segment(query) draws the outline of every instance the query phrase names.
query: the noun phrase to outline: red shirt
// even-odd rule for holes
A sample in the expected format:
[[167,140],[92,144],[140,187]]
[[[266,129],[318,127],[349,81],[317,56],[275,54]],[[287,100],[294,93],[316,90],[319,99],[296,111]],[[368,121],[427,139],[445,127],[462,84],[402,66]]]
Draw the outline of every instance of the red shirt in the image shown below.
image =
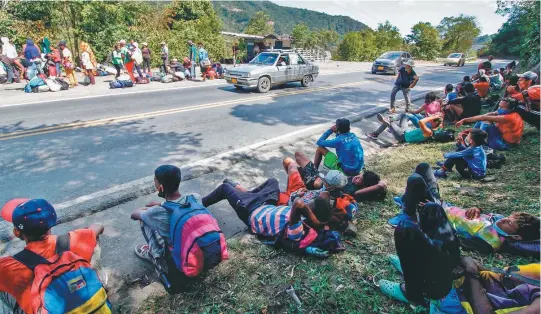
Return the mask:
[[[30,292],[34,276],[33,271],[10,256],[0,258],[0,291],[8,293],[16,299],[20,307],[27,313],[32,313],[32,297]],[[70,251],[85,259],[90,262],[92,256],[97,242],[95,232],[89,229],[78,229],[68,233],[70,237]],[[25,248],[46,258],[49,258],[55,255],[56,243],[57,236],[53,235],[49,235],[44,240],[28,243]]]

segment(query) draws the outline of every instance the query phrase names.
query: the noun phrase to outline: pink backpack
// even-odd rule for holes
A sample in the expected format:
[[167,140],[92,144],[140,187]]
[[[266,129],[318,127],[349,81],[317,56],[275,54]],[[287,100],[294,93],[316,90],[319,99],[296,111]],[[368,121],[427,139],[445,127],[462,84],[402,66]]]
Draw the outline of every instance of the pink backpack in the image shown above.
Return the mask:
[[225,236],[219,227],[218,223],[210,211],[199,203],[192,195],[187,195],[185,203],[177,203],[168,201],[162,204],[162,207],[172,213],[170,224],[170,236],[172,247],[171,254],[176,267],[188,277],[195,277],[219,264],[222,261],[228,259],[228,254]]

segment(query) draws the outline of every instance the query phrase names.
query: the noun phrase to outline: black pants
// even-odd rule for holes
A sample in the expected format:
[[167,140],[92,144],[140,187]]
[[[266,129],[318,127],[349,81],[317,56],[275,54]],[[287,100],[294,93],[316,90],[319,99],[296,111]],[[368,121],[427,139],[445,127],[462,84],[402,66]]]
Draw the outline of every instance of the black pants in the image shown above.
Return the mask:
[[449,158],[445,160],[444,165],[447,171],[448,171],[452,170],[454,166],[455,167],[457,171],[463,178],[470,179],[474,177],[474,176],[466,161],[462,158]]
[[145,71],[149,73],[151,72],[150,58],[143,58],[143,65],[142,69],[144,73]]
[[252,212],[259,207],[264,204],[276,205],[280,194],[279,184],[277,180],[273,178],[271,178],[255,189],[251,191],[243,192],[228,184],[222,184],[209,194],[202,199],[203,206],[207,207],[226,199],[242,221],[249,227],[249,217]]
[[516,112],[521,116],[524,121],[531,125],[535,127],[536,127],[538,131],[540,128],[540,113],[537,111],[527,111],[525,107],[523,106],[519,106],[516,108]]
[[428,201],[433,202],[440,199],[439,188],[435,177],[434,176],[432,169],[428,163],[421,163],[416,168],[414,173],[408,178],[406,188],[402,198],[402,202],[404,206],[404,212],[410,216],[415,218],[417,208],[421,202],[425,203]]
[[115,79],[119,77],[120,76],[121,66],[122,65],[114,64],[113,65],[115,68],[117,72],[115,76]]

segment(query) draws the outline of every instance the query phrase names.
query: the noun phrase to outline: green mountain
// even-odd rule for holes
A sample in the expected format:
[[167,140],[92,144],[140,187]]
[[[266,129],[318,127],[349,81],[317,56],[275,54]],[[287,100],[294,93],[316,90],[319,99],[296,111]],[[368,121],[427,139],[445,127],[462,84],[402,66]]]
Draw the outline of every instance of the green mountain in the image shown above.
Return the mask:
[[342,35],[348,32],[361,30],[367,28],[365,24],[346,16],[335,16],[305,9],[287,7],[278,5],[269,1],[213,1],[213,5],[215,10],[223,22],[225,31],[236,32],[243,32],[251,17],[255,15],[258,11],[263,11],[268,14],[274,23],[276,34],[280,35],[287,34],[291,34],[295,24],[303,22],[312,30],[319,29],[331,29]]

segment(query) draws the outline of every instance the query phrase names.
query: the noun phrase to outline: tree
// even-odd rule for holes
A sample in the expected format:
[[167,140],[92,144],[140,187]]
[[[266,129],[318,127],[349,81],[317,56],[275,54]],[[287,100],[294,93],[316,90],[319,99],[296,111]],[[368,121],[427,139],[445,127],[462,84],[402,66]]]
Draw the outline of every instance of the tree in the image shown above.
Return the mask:
[[258,35],[262,35],[262,36],[274,33],[274,25],[269,16],[264,11],[258,11],[256,15],[252,17],[248,23],[247,27],[245,28],[244,33],[249,34]]
[[317,46],[327,51],[331,49],[331,47],[335,46],[338,41],[339,37],[339,35],[336,31],[332,30],[322,30],[324,31],[320,31],[316,32],[317,43],[318,42]]
[[292,32],[293,42],[294,43],[296,47],[305,48],[306,43],[311,33],[307,25],[303,23],[301,23],[295,25]]
[[338,47],[337,53],[338,53],[337,59],[345,61],[371,61],[378,56],[378,50],[376,44],[376,39],[375,32],[369,28],[361,31],[346,33],[343,40]]
[[496,12],[504,16],[508,16],[508,20],[504,23],[497,33],[493,36],[488,47],[488,53],[500,56],[518,55],[521,59],[520,64],[524,64],[526,70],[540,62],[539,54],[540,44],[540,20],[539,16],[540,8],[540,2],[532,0],[521,0],[519,1],[498,1],[498,9]]
[[459,17],[444,17],[438,26],[438,30],[442,39],[443,39],[442,50],[444,54],[455,52],[466,52],[472,47],[474,40],[480,33],[480,28],[475,17],[461,14]]
[[378,49],[378,54],[386,51],[393,50],[400,50],[404,43],[404,41],[397,27],[392,25],[388,20],[384,23],[379,23],[376,32],[376,42]]
[[419,22],[412,27],[411,34],[407,35],[407,42],[412,45],[413,50],[412,53],[415,56],[420,59],[428,60],[432,60],[436,58],[440,52],[441,48],[441,42],[439,36],[438,30],[428,22]]

